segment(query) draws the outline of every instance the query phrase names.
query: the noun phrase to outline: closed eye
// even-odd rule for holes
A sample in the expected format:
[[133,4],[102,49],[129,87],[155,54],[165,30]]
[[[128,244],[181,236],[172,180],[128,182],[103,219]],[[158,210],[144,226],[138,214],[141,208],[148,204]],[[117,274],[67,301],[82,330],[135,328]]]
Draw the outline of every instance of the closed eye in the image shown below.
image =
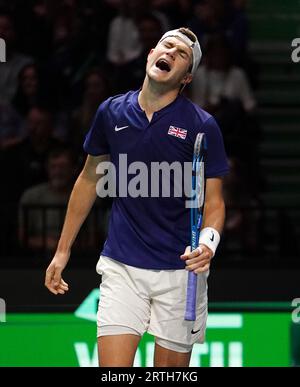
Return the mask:
[[171,48],[174,46],[169,42],[165,42],[164,44],[166,48]]
[[179,50],[181,51],[179,52],[181,57],[185,59],[189,58],[188,57],[188,54],[184,51]]

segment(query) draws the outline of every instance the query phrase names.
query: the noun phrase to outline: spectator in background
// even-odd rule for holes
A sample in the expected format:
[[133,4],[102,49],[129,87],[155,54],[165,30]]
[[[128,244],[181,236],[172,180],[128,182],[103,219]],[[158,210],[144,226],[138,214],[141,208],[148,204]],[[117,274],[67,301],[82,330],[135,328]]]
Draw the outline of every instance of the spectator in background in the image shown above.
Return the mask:
[[260,240],[260,223],[261,219],[260,202],[254,185],[249,177],[249,171],[244,163],[235,158],[229,158],[230,173],[224,179],[224,186],[223,188],[225,204],[227,209],[226,212],[227,213],[224,227],[224,243],[226,243],[228,248],[245,253],[254,253],[258,251]]
[[56,86],[55,94],[57,97],[58,106],[60,110],[70,111],[77,102],[76,84],[81,81],[86,69],[90,67],[95,59],[95,52],[90,45],[88,38],[85,42],[83,39],[85,35],[81,29],[82,25],[74,7],[73,1],[71,4],[64,2],[54,15],[53,24],[52,49],[46,67],[46,74],[48,75],[50,83]]
[[[19,228],[18,232],[21,246],[27,249],[31,252],[37,252],[42,259],[44,253],[51,254],[56,247],[62,226],[70,194],[77,172],[78,164],[74,157],[75,152],[68,147],[60,146],[51,151],[46,162],[46,166],[48,178],[47,182],[33,186],[25,191],[22,196],[19,203]],[[78,239],[74,245],[74,252],[81,253],[93,249],[99,248],[99,244],[103,243],[106,237],[110,201],[103,199],[97,199],[98,206],[92,211],[83,227]]]
[[145,15],[152,14],[160,23],[160,29],[165,29],[169,24],[165,15],[160,12],[152,10],[150,0],[146,0],[142,1],[138,0],[121,0],[119,7],[119,15],[112,20],[109,30],[108,43],[107,58],[110,65],[110,71],[112,75],[113,82],[116,86],[115,93],[121,93],[127,90],[127,84],[124,83],[124,73],[130,77],[131,69],[131,65],[142,56],[144,57],[143,44],[140,34],[139,24]]
[[201,47],[205,45],[210,36],[220,33],[220,34],[224,33],[224,22],[225,7],[224,0],[199,0],[194,2],[194,16],[188,23],[188,27],[195,32],[201,45]]
[[151,2],[147,0],[142,1],[138,0],[121,0],[119,6],[119,14],[112,21],[109,28],[108,45],[107,57],[109,62],[116,66],[121,66],[137,58],[140,54],[142,50],[142,44],[141,44],[139,32],[137,24],[144,14],[151,13],[160,20],[163,30],[168,29],[169,25],[168,19],[163,13],[153,10],[151,6]]
[[1,223],[6,226],[2,229],[2,239],[6,241],[3,250],[7,254],[15,254],[13,249],[17,249],[17,222],[18,214],[16,204],[19,200],[22,193],[29,187],[47,180],[47,174],[45,168],[45,161],[50,151],[60,143],[52,137],[53,128],[51,115],[48,111],[35,107],[30,110],[26,122],[26,137],[15,144],[6,148],[4,151],[0,152],[0,171],[3,182],[6,182],[2,186],[0,192],[0,200],[2,209],[1,218]]
[[140,55],[134,60],[130,62],[123,67],[123,72],[127,76],[120,77],[120,81],[118,84],[119,90],[127,90],[129,89],[134,90],[139,88],[142,86],[144,78],[144,73],[148,55],[149,53],[156,45],[163,33],[163,28],[160,20],[156,16],[151,13],[143,15],[137,23],[142,49]]
[[142,48],[141,46],[139,34],[136,22],[144,10],[144,2],[137,0],[122,0],[119,6],[119,14],[111,22],[109,29],[108,43],[107,58],[110,63],[115,66],[121,66],[137,58],[140,53]]
[[[45,168],[45,162],[50,151],[60,143],[53,136],[53,124],[52,117],[50,112],[41,108],[35,107],[29,110],[26,122],[26,126],[27,136],[20,142],[10,147],[8,147],[3,155],[2,175],[6,184],[5,190],[1,192],[3,194],[7,192],[6,199],[10,201],[14,200],[18,200],[23,191],[29,187],[47,180],[47,176]],[[8,186],[9,192],[7,190]]]
[[83,27],[80,33],[83,37],[84,42],[85,46],[90,45],[89,51],[96,50],[97,60],[96,64],[101,66],[105,63],[106,59],[107,43],[109,30],[109,26],[112,19],[116,16],[117,12],[114,6],[113,6],[104,0],[103,1],[95,0],[89,0],[91,1],[79,3],[81,7],[80,18]]
[[246,121],[249,122],[249,116],[257,105],[245,73],[243,70],[232,65],[232,59],[230,47],[227,40],[222,36],[218,35],[210,38],[207,43],[205,51],[204,64],[200,66],[195,75],[191,88],[191,97],[194,102],[198,104],[204,109],[214,115],[221,128],[227,148],[233,151],[234,147],[241,152],[240,144],[250,135],[253,137],[254,133],[249,133],[248,129],[255,130],[246,125]]
[[54,104],[50,102],[51,96],[49,91],[47,87],[41,83],[41,78],[38,70],[37,65],[32,63],[27,65],[22,68],[19,74],[18,79],[18,87],[15,95],[12,102],[13,105],[21,117],[26,117],[30,109],[35,106],[39,106],[41,105],[50,107]]
[[36,64],[27,64],[20,72],[17,92],[13,99],[12,103],[21,117],[25,118],[32,107],[39,106],[50,111],[53,117],[53,124],[54,128],[53,135],[62,141],[66,140],[67,132],[67,113],[60,109],[55,98],[53,87],[49,87],[45,81],[41,76]]
[[83,140],[87,131],[90,127],[95,114],[101,102],[105,100],[109,94],[108,85],[105,75],[101,69],[97,68],[92,68],[87,74],[84,81],[84,88],[82,104],[77,109],[73,111],[70,127],[69,140],[74,150],[82,153],[82,146]]
[[209,39],[205,47],[204,65],[200,66],[194,78],[192,90],[192,94],[193,100],[206,110],[214,113],[220,109],[223,99],[239,101],[246,112],[251,112],[255,108],[256,103],[245,73],[242,69],[235,67],[232,63],[233,60],[231,48],[226,38],[220,35],[216,35]]
[[56,91],[59,106],[68,109],[70,104],[70,97],[71,93],[70,91],[72,79],[74,72],[73,50],[74,40],[75,39],[72,20],[65,15],[61,14],[55,17],[53,24],[52,48],[48,63],[46,67],[46,71],[49,76],[50,80],[56,87]]
[[1,63],[0,80],[0,102],[10,103],[16,91],[18,82],[18,75],[21,69],[27,64],[33,62],[31,58],[20,53],[16,49],[16,37],[14,23],[12,16],[8,13],[4,11],[0,10],[0,38],[4,39],[6,43],[6,63]]
[[188,23],[196,33],[203,46],[204,47],[210,37],[218,34],[226,36],[232,53],[232,60],[233,64],[246,68],[248,64],[247,50],[249,37],[249,24],[246,12],[245,11],[247,0],[196,0],[194,6],[194,16]]
[[258,75],[260,71],[259,65],[248,53],[248,47],[250,31],[249,22],[246,11],[247,0],[230,0],[227,13],[226,22],[226,36],[228,39],[232,52],[233,64],[243,68],[247,74],[251,86],[255,89],[258,87]]
[[247,64],[248,59],[247,56],[247,51],[249,36],[249,24],[246,12],[245,11],[247,0],[230,0],[230,6],[228,7],[226,29],[226,35],[230,44],[233,56],[233,63],[244,68]]
[[17,143],[25,136],[25,129],[21,118],[15,110],[10,104],[0,102],[0,150],[4,150],[4,149]]
[[[74,181],[76,169],[76,166],[72,152],[66,148],[58,148],[52,150],[49,154],[47,162],[47,167],[48,181],[30,188],[23,193],[20,202],[20,211],[19,215],[20,225],[20,239],[23,246],[32,250],[39,251],[45,249],[51,251],[55,249],[65,214],[65,210]],[[40,206],[40,208],[30,208],[30,206]]]

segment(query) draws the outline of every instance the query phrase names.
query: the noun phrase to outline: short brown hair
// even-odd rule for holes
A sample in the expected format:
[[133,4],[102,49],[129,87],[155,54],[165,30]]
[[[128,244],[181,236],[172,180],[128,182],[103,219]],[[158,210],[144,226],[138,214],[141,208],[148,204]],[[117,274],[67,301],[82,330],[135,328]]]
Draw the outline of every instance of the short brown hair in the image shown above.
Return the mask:
[[196,36],[189,28],[185,27],[181,27],[180,29],[179,27],[179,32],[180,32],[185,35],[194,43],[197,41],[197,37]]

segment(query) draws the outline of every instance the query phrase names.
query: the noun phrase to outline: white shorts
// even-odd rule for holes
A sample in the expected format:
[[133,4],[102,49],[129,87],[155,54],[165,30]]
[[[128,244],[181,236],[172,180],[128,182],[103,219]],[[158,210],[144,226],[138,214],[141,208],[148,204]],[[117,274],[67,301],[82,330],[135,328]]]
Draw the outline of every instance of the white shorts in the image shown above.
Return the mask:
[[184,321],[188,272],[184,269],[180,270],[152,270],[138,268],[126,265],[105,256],[101,256],[96,267],[97,272],[102,275],[102,281],[100,287],[100,297],[97,318],[97,336],[130,333],[142,336],[146,332],[155,336],[158,344],[169,349],[179,352],[190,352],[194,343],[204,342],[207,316],[207,279],[208,273],[198,274],[197,297],[197,306],[196,321]]

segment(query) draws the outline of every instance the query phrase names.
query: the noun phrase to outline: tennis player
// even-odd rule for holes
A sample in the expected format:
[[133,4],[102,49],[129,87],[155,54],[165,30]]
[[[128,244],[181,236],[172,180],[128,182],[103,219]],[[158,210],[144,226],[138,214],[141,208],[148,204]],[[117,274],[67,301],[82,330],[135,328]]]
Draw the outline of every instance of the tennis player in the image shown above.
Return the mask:
[[[100,105],[91,128],[85,139],[84,148],[88,155],[85,165],[76,182],[70,198],[65,222],[56,253],[46,272],[45,286],[54,294],[63,294],[68,290],[68,286],[61,276],[70,256],[71,247],[82,224],[96,199],[96,186],[100,176],[95,171],[99,163],[110,160],[116,168],[118,191],[119,175],[119,154],[126,154],[128,165],[139,160],[150,168],[152,162],[184,163],[192,161],[195,138],[199,132],[205,133],[208,147],[205,166],[206,186],[206,197],[203,225],[199,242],[199,248],[191,252],[189,246],[190,235],[189,210],[186,205],[186,195],[165,197],[161,194],[154,197],[136,197],[120,195],[114,199],[110,220],[108,235],[96,269],[102,276],[98,314],[98,348],[100,366],[132,366],[139,341],[146,331],[155,336],[154,366],[188,366],[193,344],[204,342],[207,314],[207,281],[211,260],[217,248],[224,223],[225,210],[222,192],[222,176],[229,172],[221,133],[213,117],[181,95],[181,91],[192,79],[201,59],[201,49],[196,37],[189,29],[180,28],[166,33],[148,55],[145,79],[141,90],[109,98]],[[187,282],[189,269],[198,274],[197,301],[197,314],[195,322],[184,320]],[[171,189],[178,183],[171,178]]]

